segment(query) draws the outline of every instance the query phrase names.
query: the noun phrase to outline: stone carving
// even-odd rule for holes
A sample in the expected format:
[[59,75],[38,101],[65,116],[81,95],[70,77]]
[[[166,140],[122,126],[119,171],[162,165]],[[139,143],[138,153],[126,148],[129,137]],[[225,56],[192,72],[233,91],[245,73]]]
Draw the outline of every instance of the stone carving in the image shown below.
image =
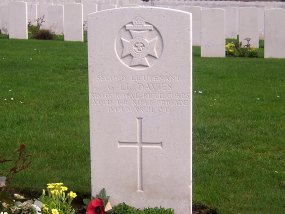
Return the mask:
[[145,69],[151,67],[160,56],[162,52],[162,39],[160,34],[154,26],[148,23],[141,17],[136,17],[132,22],[125,25],[121,30],[117,39],[117,54],[119,58],[125,65],[134,69]]

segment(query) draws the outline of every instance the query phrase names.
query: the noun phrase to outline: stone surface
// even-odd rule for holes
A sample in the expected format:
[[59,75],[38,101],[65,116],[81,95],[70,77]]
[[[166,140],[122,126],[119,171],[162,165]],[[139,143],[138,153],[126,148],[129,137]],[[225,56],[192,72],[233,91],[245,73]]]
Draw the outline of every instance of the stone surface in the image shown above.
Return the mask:
[[0,8],[0,29],[2,34],[8,34],[9,22],[9,8],[8,4],[4,4],[6,5],[1,5]]
[[264,52],[264,57],[267,58],[285,58],[285,22],[280,20],[285,20],[285,9],[271,9],[265,11],[265,31]]
[[246,39],[250,38],[249,44],[254,47],[257,48],[259,47],[259,40],[258,21],[258,12],[257,8],[253,7],[246,7],[242,8],[239,8],[239,41],[242,42],[242,45],[246,45],[247,43]]
[[48,18],[47,16],[48,29],[52,30],[50,31],[58,35],[64,34],[63,33],[63,26],[64,10],[63,5],[49,5],[48,8]]
[[38,10],[37,9],[38,14],[38,18],[42,19],[43,21],[41,25],[41,29],[48,29],[48,7],[51,5],[49,4],[40,3],[37,8]]
[[98,4],[98,11],[107,10],[108,9],[112,9],[116,8],[116,5],[101,3],[103,4]]
[[238,34],[238,8],[236,7],[226,7],[225,10],[225,34],[226,38],[232,38],[236,39]]
[[9,38],[18,39],[28,39],[28,28],[27,9],[27,3],[25,2],[12,2],[10,3],[9,4]]
[[83,5],[81,4],[66,4],[64,7],[64,40],[67,41],[83,41]]
[[97,12],[97,4],[95,3],[83,3],[83,18],[84,22],[87,22],[88,16],[88,15],[92,13]]
[[188,12],[192,13],[193,21],[192,20],[193,28],[192,26],[193,32],[193,45],[200,46],[201,44],[201,12],[202,8],[197,6],[188,6],[183,8],[185,9],[184,10]]
[[89,95],[91,154],[92,194],[96,195],[104,186],[112,198],[112,204],[123,202],[139,208],[160,206],[174,208],[176,214],[191,213],[192,185],[191,177],[192,163],[192,110],[192,69],[191,14],[182,11],[159,8],[139,8],[123,8],[103,11],[89,15],[88,28]]
[[28,3],[27,6],[28,18],[28,22],[32,24],[32,25],[36,25],[37,23],[38,14],[37,13],[37,5],[35,4]]
[[224,14],[225,14],[223,9],[203,9],[201,13],[201,56],[204,57],[225,57],[225,23]]
[[265,9],[264,7],[260,7],[259,9],[258,7],[258,27],[259,35],[259,39],[264,39],[264,21]]

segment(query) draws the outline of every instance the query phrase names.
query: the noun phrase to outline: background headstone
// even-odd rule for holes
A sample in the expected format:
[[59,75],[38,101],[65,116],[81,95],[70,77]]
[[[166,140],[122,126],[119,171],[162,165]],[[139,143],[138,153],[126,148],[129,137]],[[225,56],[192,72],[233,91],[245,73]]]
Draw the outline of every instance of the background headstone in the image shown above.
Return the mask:
[[202,8],[197,6],[186,6],[188,7],[184,7],[184,10],[188,12],[192,13],[193,21],[192,19],[193,28],[192,26],[193,33],[192,31],[193,39],[193,45],[198,46],[202,45],[201,44],[201,12]]
[[9,5],[7,4],[5,4],[0,6],[0,29],[2,34],[8,34],[9,22]]
[[48,8],[50,5],[51,4],[41,3],[37,6],[38,19],[39,18],[43,20],[41,27],[41,29],[48,29]]
[[83,3],[83,18],[84,22],[87,22],[87,18],[90,13],[98,12],[97,11],[97,4],[95,3],[89,3],[85,2],[87,3]]
[[265,31],[264,52],[264,57],[267,58],[285,58],[285,21],[284,23],[285,17],[285,9],[271,9],[269,10],[265,10]]
[[246,45],[247,43],[246,39],[250,39],[249,45],[254,46],[256,48],[260,47],[259,46],[259,40],[258,21],[258,13],[257,8],[251,7],[245,7],[243,8],[239,8],[239,41],[242,42],[242,45]]
[[64,22],[63,18],[64,14],[64,10],[63,5],[49,5],[48,8],[48,18],[47,16],[48,27],[51,31],[57,35],[59,35],[63,34],[63,22]]
[[82,4],[66,4],[64,7],[64,40],[69,41],[83,41],[83,8]]
[[203,9],[201,12],[201,56],[204,57],[225,57],[225,27],[224,14],[225,14],[223,9]]
[[37,11],[37,4],[28,3],[27,5],[28,21],[30,23],[33,25],[36,25],[37,23],[37,17],[38,19]]
[[263,7],[257,8],[258,10],[258,27],[259,35],[259,39],[264,39],[264,22],[265,8]]
[[236,7],[226,7],[225,10],[225,34],[226,38],[232,38],[236,39],[238,34],[238,8]]
[[191,200],[192,140],[192,113],[191,109],[192,97],[192,69],[191,14],[182,11],[159,8],[135,8],[107,10],[89,15],[88,29],[89,96],[91,152],[92,192],[94,196],[104,187],[112,197],[111,202],[115,204],[123,202],[139,208],[160,206],[174,208],[176,214],[191,213]]
[[18,39],[28,39],[28,29],[27,10],[27,3],[25,2],[12,2],[10,3],[9,4],[9,38]]

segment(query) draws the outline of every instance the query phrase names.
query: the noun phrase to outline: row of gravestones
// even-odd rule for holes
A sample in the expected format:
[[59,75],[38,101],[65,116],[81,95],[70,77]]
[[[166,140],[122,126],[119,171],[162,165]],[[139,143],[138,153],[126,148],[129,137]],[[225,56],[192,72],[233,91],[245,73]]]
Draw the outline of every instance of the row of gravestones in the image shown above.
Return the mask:
[[[271,9],[267,10],[254,7],[242,7],[238,8],[234,7],[228,7],[223,9],[209,8],[205,8],[194,6],[177,6],[174,8],[192,13],[193,17],[193,45],[201,46],[201,57],[225,57],[225,38],[236,38],[239,34],[239,38],[243,45],[248,43],[253,47],[259,48],[259,39],[264,37],[265,43],[264,47],[265,51],[264,58],[285,58],[285,38],[284,23],[279,21],[285,19],[285,9]],[[65,41],[83,41],[83,23],[87,21],[87,15],[93,12],[115,8],[115,5],[101,5],[98,9],[98,5],[94,3],[57,5],[47,4],[29,4],[25,2],[12,2],[7,5],[0,6],[0,23],[1,31],[7,33],[9,27],[9,38],[16,38],[27,39],[28,35],[27,25],[27,21],[34,25],[38,17],[44,17],[44,21],[41,28],[47,28],[56,34],[64,34]]]
[[[236,38],[238,30],[238,7],[225,7],[225,18],[226,16],[225,22],[226,38]],[[45,19],[47,19],[48,13],[48,8],[47,8],[49,4],[42,4],[38,5],[33,3],[28,3],[27,7],[28,13],[28,21],[35,25],[35,20],[39,17],[45,16]],[[84,21],[87,21],[87,14],[98,11],[106,9],[111,9],[117,6],[114,4],[98,4],[90,2],[84,2],[83,5],[83,17]],[[260,38],[263,38],[264,32],[264,13],[265,7],[260,7],[262,8],[257,8],[258,18],[258,25]],[[2,26],[3,24],[2,30],[4,33],[8,33],[3,29],[7,29],[8,21],[8,17],[7,15],[8,11],[3,4],[2,8],[3,8],[2,16],[3,21]],[[198,7],[195,9],[188,8],[187,6],[173,6],[173,8],[192,11],[196,13],[200,13],[201,8]],[[61,6],[57,9],[59,14],[63,13]],[[51,18],[53,15],[52,8],[50,8],[51,14]],[[42,24],[44,25],[48,23],[47,22]],[[193,44],[196,44],[195,40]],[[194,21],[195,23],[196,16]],[[60,16],[63,17],[63,15]],[[1,28],[1,22],[0,25]],[[1,16],[0,19],[1,21]]]
[[243,46],[249,43],[252,47],[259,48],[259,39],[264,39],[264,54],[265,58],[285,58],[285,22],[280,21],[285,19],[285,9],[278,8],[270,9],[262,9],[254,7],[228,7],[223,9],[211,8],[203,8],[195,6],[185,6],[183,7],[175,7],[177,8],[192,13],[193,19],[193,44],[201,47],[201,56],[206,57],[224,57],[225,55],[224,47],[225,43],[225,38],[236,38],[238,37]]
[[[198,6],[210,8],[238,7],[257,7],[269,9],[272,8],[285,8],[285,3],[276,1],[253,1],[249,2],[239,1],[200,1],[194,0],[196,1],[190,0],[151,0],[147,1],[137,0],[19,0],[24,1],[29,3],[40,4],[38,3],[45,4],[43,3],[50,4],[58,4],[81,3],[94,3],[98,5],[117,5],[117,7],[133,5],[159,6],[166,7],[170,7],[170,8],[178,6]],[[7,3],[16,1],[18,0],[2,0],[1,3]]]

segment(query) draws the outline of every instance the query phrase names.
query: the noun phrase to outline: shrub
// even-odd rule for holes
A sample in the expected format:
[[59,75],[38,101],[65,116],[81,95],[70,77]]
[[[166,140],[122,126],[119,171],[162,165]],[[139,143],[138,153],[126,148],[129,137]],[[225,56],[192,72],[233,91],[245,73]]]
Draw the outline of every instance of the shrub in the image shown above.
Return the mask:
[[55,35],[48,30],[44,29],[41,29],[43,23],[45,22],[44,17],[44,16],[40,17],[36,20],[36,25],[32,25],[32,24],[30,21],[28,24],[28,28],[29,38],[35,39],[46,40],[51,40],[55,38]]
[[54,39],[55,35],[48,30],[42,29],[44,30],[39,30],[37,34],[36,34],[34,38],[36,39],[43,40],[50,40]]

